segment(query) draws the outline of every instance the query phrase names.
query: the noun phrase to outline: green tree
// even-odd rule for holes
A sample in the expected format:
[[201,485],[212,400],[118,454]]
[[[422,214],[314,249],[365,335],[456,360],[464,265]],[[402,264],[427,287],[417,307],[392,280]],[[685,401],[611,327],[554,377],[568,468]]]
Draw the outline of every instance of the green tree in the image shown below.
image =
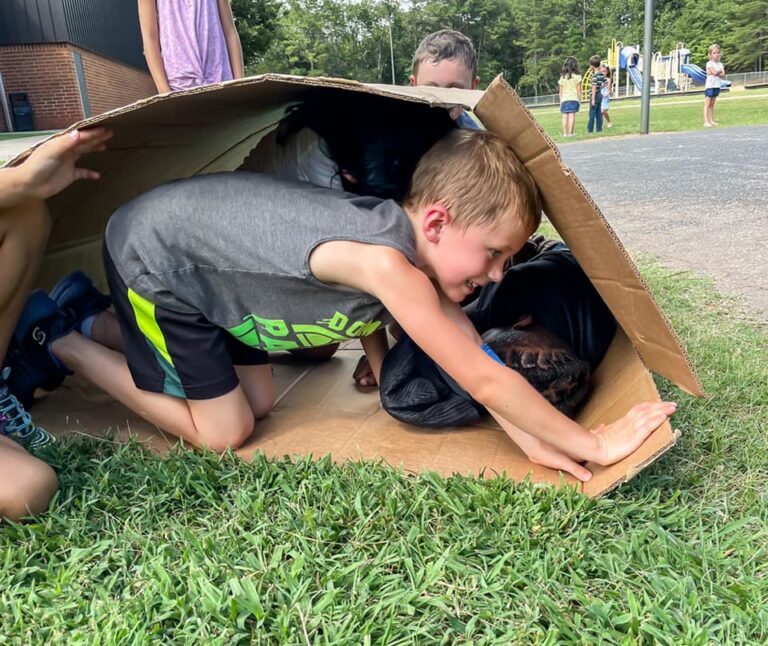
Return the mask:
[[274,0],[230,0],[236,26],[241,42],[245,65],[250,66],[257,64],[268,49],[274,37],[276,27],[280,12],[279,4]]
[[764,71],[768,63],[768,0],[747,0],[742,3],[734,6],[730,14],[730,19],[733,29],[729,39],[731,43],[728,51],[724,51],[728,69],[735,71]]

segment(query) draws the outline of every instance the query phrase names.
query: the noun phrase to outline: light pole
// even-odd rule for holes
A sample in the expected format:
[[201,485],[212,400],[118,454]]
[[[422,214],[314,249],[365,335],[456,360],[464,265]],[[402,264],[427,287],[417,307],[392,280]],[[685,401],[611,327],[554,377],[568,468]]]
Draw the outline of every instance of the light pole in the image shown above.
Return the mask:
[[643,82],[641,98],[641,134],[649,134],[650,107],[650,92],[652,67],[652,48],[653,34],[654,12],[654,0],[645,0],[644,42],[643,43]]

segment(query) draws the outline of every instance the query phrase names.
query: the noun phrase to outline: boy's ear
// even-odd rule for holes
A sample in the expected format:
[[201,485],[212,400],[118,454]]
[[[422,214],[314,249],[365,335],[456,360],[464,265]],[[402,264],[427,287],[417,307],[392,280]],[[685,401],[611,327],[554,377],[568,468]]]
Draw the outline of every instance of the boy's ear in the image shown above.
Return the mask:
[[411,86],[415,86],[417,85],[416,78],[414,75],[410,75],[409,78],[409,83]]
[[475,76],[472,82],[470,90],[471,89],[476,89],[479,84],[480,80],[481,79],[477,76]]
[[451,223],[451,217],[447,209],[442,204],[431,204],[424,208],[423,215],[421,222],[422,232],[425,238],[428,242],[435,243],[439,242],[443,229]]

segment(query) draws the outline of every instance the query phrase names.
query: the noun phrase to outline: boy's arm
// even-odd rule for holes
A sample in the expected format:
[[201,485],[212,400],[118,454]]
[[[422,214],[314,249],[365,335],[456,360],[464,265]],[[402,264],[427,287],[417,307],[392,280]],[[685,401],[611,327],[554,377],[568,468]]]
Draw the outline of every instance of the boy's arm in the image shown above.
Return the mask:
[[596,94],[597,92],[597,87],[596,83],[592,82],[591,89],[591,105],[595,105]]
[[608,465],[627,456],[642,444],[644,440],[674,412],[674,404],[658,402],[643,404],[639,410],[632,409],[624,418],[593,433],[587,431],[551,406],[522,376],[490,359],[445,313],[436,290],[425,274],[411,264],[403,255],[392,248],[351,242],[336,241],[316,247],[310,262],[313,272],[320,281],[345,285],[375,295],[417,344],[450,375],[478,402],[497,413],[511,424],[578,459],[584,459]]
[[386,328],[381,328],[372,334],[361,338],[361,343],[376,383],[380,383],[380,374],[383,361],[389,349],[387,337]]
[[232,12],[229,0],[218,0],[218,7],[220,20],[227,45],[228,54],[234,79],[244,78],[244,66],[242,48],[240,38],[235,26]]
[[160,45],[156,0],[138,0],[138,10],[144,53],[150,73],[159,93],[165,93],[171,91],[163,64]]

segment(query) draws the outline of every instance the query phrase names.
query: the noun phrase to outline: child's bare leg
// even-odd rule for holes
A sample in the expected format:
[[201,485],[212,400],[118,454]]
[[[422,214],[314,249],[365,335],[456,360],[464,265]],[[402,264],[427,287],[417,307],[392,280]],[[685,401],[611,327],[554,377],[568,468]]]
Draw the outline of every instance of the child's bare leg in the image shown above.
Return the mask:
[[44,512],[58,487],[56,474],[51,467],[28,453],[19,445],[9,438],[0,434],[0,519],[5,518],[16,521],[25,516]]
[[563,133],[566,137],[569,133],[569,114],[563,112],[562,117],[562,125]]
[[55,355],[69,367],[105,391],[123,404],[160,428],[197,446],[203,446],[219,452],[240,446],[254,430],[254,414],[244,391],[240,386],[222,396],[206,400],[187,400],[160,393],[154,393],[140,390],[135,386],[124,356],[76,333],[72,332],[54,341],[51,347]]
[[612,123],[610,118],[609,111],[608,112],[607,110],[602,112],[604,120],[610,125]]
[[710,109],[710,98],[705,96],[704,109],[704,121],[705,125],[711,124]]
[[97,315],[94,321],[91,334],[93,339],[102,345],[108,348],[122,353],[124,350],[122,335],[117,317],[111,312],[106,310]]
[[266,415],[273,409],[276,399],[276,390],[272,372],[272,368],[270,364],[242,366],[234,366],[240,381],[240,385],[256,419],[260,419]]
[[570,113],[569,116],[569,134],[572,135],[574,134],[575,126],[575,121],[576,113]]
[[32,201],[14,207],[0,210],[0,267],[2,267],[3,279],[0,283],[0,360],[5,357],[9,342],[39,269],[51,227],[51,221],[44,203],[39,201]]

